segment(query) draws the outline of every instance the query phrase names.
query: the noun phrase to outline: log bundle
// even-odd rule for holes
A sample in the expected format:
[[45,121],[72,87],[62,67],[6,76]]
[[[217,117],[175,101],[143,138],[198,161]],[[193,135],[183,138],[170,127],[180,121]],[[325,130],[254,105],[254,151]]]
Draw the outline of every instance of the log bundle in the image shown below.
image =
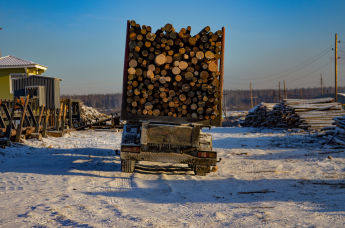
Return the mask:
[[126,112],[138,116],[167,116],[202,120],[215,119],[221,115],[220,109],[221,99],[220,73],[218,63],[221,57],[222,41],[223,33],[221,29],[213,33],[208,25],[197,34],[193,36],[191,34],[191,27],[183,28],[177,32],[172,25],[168,24],[154,32],[150,26],[140,25],[134,21],[130,21],[128,47],[129,51],[128,53],[127,84],[124,85],[125,105]]
[[244,121],[241,126],[252,127],[268,127],[275,126],[275,123],[271,123],[277,120],[281,117],[276,118],[272,118],[273,116],[273,110],[277,103],[263,103],[263,102],[258,105],[253,108],[254,109],[249,110],[247,116],[246,116]]
[[339,117],[335,117],[334,119],[334,123],[336,127],[335,128],[333,131],[331,130],[326,133],[331,134],[333,135],[330,139],[337,144],[344,146],[345,146],[345,116],[341,116]]
[[274,105],[272,109],[267,109],[266,105],[257,106],[254,112],[248,115],[243,126],[264,127],[294,128],[299,128],[318,131],[327,128],[333,128],[334,118],[345,115],[345,111],[342,109],[342,105],[334,100],[333,98],[322,98],[318,99],[284,99],[281,103]]

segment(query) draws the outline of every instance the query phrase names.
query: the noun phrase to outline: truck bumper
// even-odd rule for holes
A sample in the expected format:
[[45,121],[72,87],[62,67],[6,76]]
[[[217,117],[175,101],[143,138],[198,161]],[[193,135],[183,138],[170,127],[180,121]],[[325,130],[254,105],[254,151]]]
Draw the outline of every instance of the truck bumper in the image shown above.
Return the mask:
[[164,162],[171,163],[175,163],[190,164],[201,165],[214,166],[218,163],[216,158],[200,158],[196,157],[186,154],[175,153],[153,152],[142,152],[138,153],[124,152],[121,151],[120,156],[121,159],[125,160],[146,161]]

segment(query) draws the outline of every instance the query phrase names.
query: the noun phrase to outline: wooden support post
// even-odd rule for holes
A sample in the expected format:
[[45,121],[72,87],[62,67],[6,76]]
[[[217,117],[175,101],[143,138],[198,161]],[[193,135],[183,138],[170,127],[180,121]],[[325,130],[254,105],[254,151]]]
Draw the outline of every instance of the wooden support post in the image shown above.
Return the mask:
[[[5,113],[7,120],[10,121],[11,117],[11,113],[10,115],[9,110],[6,104],[4,103],[1,104],[1,105]],[[15,128],[13,121],[12,123],[12,128]]]
[[66,114],[67,108],[67,107],[66,103],[63,107],[63,114],[61,128],[61,132],[63,133],[65,129]]
[[37,126],[37,122],[32,110],[31,106],[29,104],[28,106],[28,112],[30,116],[31,120],[31,124],[33,124],[30,126],[35,126],[36,127]]
[[0,128],[5,128],[5,126],[6,128],[5,123],[1,115],[1,112],[0,114]]
[[[224,62],[225,44],[225,27],[222,27],[222,36],[221,49],[220,66],[220,76],[219,78],[220,82],[220,86],[219,90],[220,96],[219,95],[220,99],[219,108],[221,110],[217,110],[220,112],[218,113],[223,113],[221,112],[222,106],[223,96],[224,72]],[[217,122],[218,126],[221,126],[222,124],[222,115],[220,114],[219,121]]]
[[0,128],[6,128],[5,123],[2,117],[1,110],[1,106],[2,102],[0,99]]
[[[9,120],[8,118],[9,122],[8,125],[6,129],[6,136],[9,140],[11,137],[12,129],[15,128],[13,121],[14,119],[15,112],[16,102],[16,98],[14,98],[12,110],[11,114]],[[7,112],[8,110],[6,106]]]
[[21,117],[20,122],[16,130],[17,131],[16,134],[15,142],[20,142],[20,139],[22,131],[23,126],[25,119],[27,109],[29,101],[29,94],[26,98]]
[[303,90],[304,89],[300,88],[300,99],[303,99]]
[[41,126],[41,122],[45,107],[44,104],[41,108],[40,114],[37,122],[35,132],[38,133],[39,133]]
[[63,108],[63,103],[61,103],[60,106],[59,113],[58,111],[58,116],[56,124],[56,129],[58,132],[60,128],[60,124]]
[[47,137],[47,132],[48,124],[50,113],[50,109],[46,109],[46,114],[44,123],[43,127],[42,134],[43,137]]
[[73,127],[73,122],[72,117],[73,119],[73,112],[72,101],[73,100],[69,99],[68,109],[68,113],[69,127],[71,130]]
[[5,123],[2,117],[1,110],[2,105],[1,107],[2,102],[0,99],[0,128],[6,128]]
[[283,80],[284,92],[284,99],[287,99],[287,93],[285,80]]

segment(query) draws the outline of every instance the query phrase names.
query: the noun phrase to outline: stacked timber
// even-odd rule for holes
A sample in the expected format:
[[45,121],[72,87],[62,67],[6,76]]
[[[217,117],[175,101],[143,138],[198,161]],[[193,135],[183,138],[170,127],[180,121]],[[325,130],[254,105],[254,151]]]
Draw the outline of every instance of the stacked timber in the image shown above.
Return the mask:
[[333,127],[334,118],[345,115],[345,111],[342,109],[342,105],[334,100],[333,98],[322,98],[318,99],[285,99],[280,103],[273,106],[273,108],[265,103],[259,105],[246,117],[245,126],[264,127],[295,128],[300,128],[310,130],[320,130]]
[[327,132],[333,134],[333,137],[330,139],[334,142],[343,146],[345,146],[345,116],[340,116],[342,117],[335,117],[334,119],[334,123],[336,127],[334,127],[336,128],[332,131]]
[[222,122],[222,127],[240,127],[243,122],[248,114],[248,112],[246,111],[230,111],[229,114],[227,112]]
[[221,57],[222,39],[223,33],[221,29],[213,33],[208,25],[197,34],[193,36],[191,34],[191,27],[183,28],[177,32],[172,25],[168,24],[154,32],[150,26],[140,25],[134,21],[130,21],[128,46],[129,50],[128,56],[127,83],[125,86],[125,106],[127,113],[140,116],[160,116],[181,117],[204,120],[207,119],[215,119],[221,115],[219,107],[221,101],[220,74],[218,62]]
[[269,127],[273,125],[271,123],[272,119],[272,114],[273,108],[278,104],[276,103],[264,103],[262,102],[250,110],[249,109],[248,114],[242,124],[242,126],[249,127]]
[[334,118],[336,117],[343,116],[345,113],[340,103],[335,102],[333,98],[322,98],[318,99],[287,99],[283,100],[283,104],[286,109],[285,111],[286,115],[286,121],[287,121],[293,124],[297,127],[305,129],[317,130],[321,130],[325,128],[329,128],[333,126]]
[[107,115],[103,113],[101,113],[97,110],[94,108],[87,106],[82,103],[81,102],[80,115],[82,122],[87,123],[94,123],[100,120],[107,119],[111,117],[110,115]]

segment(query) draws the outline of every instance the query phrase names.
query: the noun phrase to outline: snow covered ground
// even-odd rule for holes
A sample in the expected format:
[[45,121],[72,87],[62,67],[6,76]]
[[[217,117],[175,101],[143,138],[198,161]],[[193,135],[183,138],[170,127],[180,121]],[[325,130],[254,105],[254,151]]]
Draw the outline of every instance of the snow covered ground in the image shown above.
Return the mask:
[[249,128],[215,128],[208,131],[213,134],[214,146],[221,160],[218,171],[204,177],[196,176],[185,165],[176,165],[149,163],[139,163],[134,174],[121,173],[119,157],[114,150],[120,147],[121,133],[106,131],[92,131],[74,132],[61,138],[47,138],[42,141],[26,141],[24,145],[18,144],[6,149],[0,149],[0,227],[57,227],[61,226],[80,227],[260,227],[345,227],[345,152],[341,149],[321,146],[321,139],[312,137],[307,134],[277,130],[260,130]]

